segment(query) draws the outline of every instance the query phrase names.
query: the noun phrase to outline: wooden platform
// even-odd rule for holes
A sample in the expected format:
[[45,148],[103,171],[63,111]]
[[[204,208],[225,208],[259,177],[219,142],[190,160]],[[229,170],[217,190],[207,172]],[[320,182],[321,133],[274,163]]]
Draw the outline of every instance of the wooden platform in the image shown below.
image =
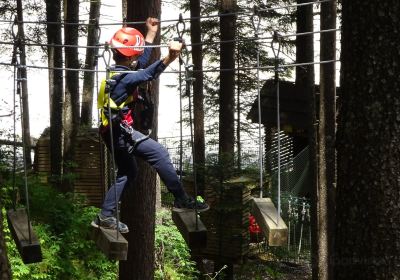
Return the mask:
[[199,217],[197,220],[197,228],[196,225],[196,215],[194,211],[179,212],[172,210],[172,218],[174,222],[187,244],[190,249],[194,249],[205,248],[207,244],[207,230]]
[[7,219],[10,230],[18,250],[23,261],[26,264],[41,262],[42,258],[40,243],[34,232],[32,227],[28,220],[26,209],[20,208],[21,209],[11,210],[7,211]]
[[252,214],[255,218],[257,223],[260,227],[266,238],[269,246],[282,246],[287,245],[288,231],[287,227],[284,221],[280,216],[278,217],[277,209],[275,207],[271,199],[269,198],[253,198],[252,202],[251,211]]
[[120,232],[117,239],[117,231],[109,229],[101,228],[93,228],[91,233],[91,237],[95,242],[97,246],[109,259],[114,260],[127,260],[128,246],[128,242]]

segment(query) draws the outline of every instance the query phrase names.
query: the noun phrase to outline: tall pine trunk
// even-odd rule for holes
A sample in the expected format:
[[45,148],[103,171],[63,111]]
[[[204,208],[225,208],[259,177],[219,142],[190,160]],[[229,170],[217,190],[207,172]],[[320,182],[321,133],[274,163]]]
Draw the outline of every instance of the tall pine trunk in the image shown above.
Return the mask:
[[[120,262],[120,270],[119,274],[120,280],[133,280],[154,279],[154,246],[155,236],[156,172],[146,163],[138,158],[138,175],[136,181],[133,186],[126,188],[122,201],[121,214],[131,230],[127,237],[129,243],[128,260]],[[127,2],[127,21],[145,21],[149,16],[159,18],[161,11],[161,3],[159,0],[145,1],[136,0]],[[152,91],[151,95],[155,104],[153,130],[151,137],[157,139],[158,92],[159,86],[158,80],[152,81]],[[151,61],[157,60],[160,56],[160,50],[154,48]],[[146,28],[143,24],[133,26],[145,34]],[[155,44],[159,44],[159,36],[156,37]]]
[[[76,136],[77,136],[79,124],[79,114],[80,110],[79,101],[79,72],[72,70],[65,70],[65,91],[64,114],[64,165],[63,173],[66,174],[73,172],[71,165],[74,160]],[[64,34],[65,45],[78,46],[78,30],[79,26],[75,23],[79,23],[79,0],[64,0],[64,15],[65,19]],[[78,56],[78,49],[75,47],[65,47],[65,64],[66,68],[79,69],[80,67]],[[72,183],[64,179],[63,182],[63,191],[73,191],[73,187]]]
[[[236,0],[223,0],[219,2],[220,24],[220,36],[221,40],[220,47],[220,76],[219,105],[219,163],[221,171],[221,182],[232,176],[234,167],[235,119],[234,121],[235,103],[235,48],[236,26],[236,17],[234,14],[237,8]],[[229,263],[226,264],[217,260],[214,267],[215,271],[219,271],[225,264],[227,267],[224,271],[225,274],[224,279],[233,279],[233,264]],[[217,230],[223,230],[220,226]]]
[[190,14],[191,18],[190,31],[192,46],[192,59],[194,66],[194,71],[193,76],[195,80],[193,84],[193,102],[194,140],[195,152],[194,157],[198,172],[197,177],[199,194],[204,195],[204,179],[205,157],[205,143],[204,120],[204,109],[203,78],[203,73],[201,72],[203,68],[203,54],[201,40],[201,27],[200,16],[201,8],[199,0],[192,0],[190,3]]
[[[30,129],[29,108],[29,104],[27,80],[27,69],[23,67],[20,69],[21,77],[21,90],[22,108],[23,116],[22,114],[23,131],[22,131],[25,144],[25,158],[28,170],[30,169],[32,164],[31,153],[31,142]],[[20,57],[20,61],[21,65],[26,65],[26,51],[24,43],[25,39],[25,35],[23,23],[23,13],[22,0],[17,0],[17,16],[19,24],[18,25],[18,35],[21,40],[21,44],[19,46]]]
[[337,140],[337,178],[335,264],[335,280],[360,279],[371,280],[400,279],[400,179],[400,120],[400,46],[398,42],[400,30],[400,4],[399,0],[378,1],[342,0],[341,94],[338,102],[339,110]]
[[[63,111],[62,107],[63,101],[63,71],[55,68],[62,68],[63,64],[62,47],[52,46],[50,45],[62,45],[61,34],[61,25],[48,23],[47,25],[48,55],[49,77],[50,122],[50,142],[51,180],[54,185],[58,187],[59,179],[62,173],[62,119]],[[61,22],[61,0],[46,0],[46,17],[48,22]]]
[[[83,81],[82,102],[80,124],[82,125],[92,127],[93,100],[94,91],[93,91],[95,80],[95,73],[89,71],[84,73]],[[87,46],[95,46],[98,42],[99,31],[96,25],[98,22],[98,20],[100,13],[101,0],[93,0],[90,2],[89,23],[87,38]],[[96,66],[97,60],[98,48],[89,48],[86,50],[85,69],[94,70]]]
[[[296,88],[298,92],[303,92],[307,96],[308,102],[308,119],[307,128],[309,151],[309,157],[310,167],[309,172],[311,188],[311,210],[312,246],[313,279],[318,279],[318,233],[317,229],[318,221],[317,203],[318,199],[317,192],[317,162],[316,155],[317,151],[316,126],[316,117],[314,81],[314,65],[306,65],[302,66],[296,67]],[[314,61],[314,38],[313,34],[303,36],[297,36],[296,41],[296,63],[310,63]],[[313,31],[313,5],[297,6],[297,33],[309,32]],[[310,2],[309,0],[297,0],[298,5],[299,4]]]
[[226,177],[232,171],[234,164],[234,140],[235,122],[234,118],[235,106],[234,98],[235,94],[235,43],[234,41],[236,33],[236,17],[233,13],[236,9],[236,0],[222,0],[219,7],[220,17],[220,31],[221,41],[227,41],[232,40],[229,42],[221,42],[220,47],[220,68],[222,69],[220,72],[219,110],[219,160],[227,172]]
[[[334,202],[336,175],[335,137],[336,119],[336,63],[320,64],[320,87],[319,138],[318,179],[318,202],[319,224],[318,234],[319,239],[318,244],[318,280],[334,280],[333,275],[333,264],[331,261],[333,252],[334,232]],[[320,30],[336,29],[337,4],[335,0],[321,4]],[[321,33],[320,50],[320,57],[321,61],[336,60],[336,32],[328,32],[326,33]]]

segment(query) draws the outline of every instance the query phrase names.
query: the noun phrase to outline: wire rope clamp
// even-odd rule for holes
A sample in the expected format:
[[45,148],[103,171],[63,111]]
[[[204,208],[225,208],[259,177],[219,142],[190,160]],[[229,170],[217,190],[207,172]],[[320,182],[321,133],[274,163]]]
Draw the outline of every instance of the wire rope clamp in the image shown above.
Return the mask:
[[7,219],[11,234],[16,244],[18,250],[22,259],[25,264],[37,263],[42,261],[42,254],[39,240],[38,239],[33,230],[32,226],[29,222],[27,212],[25,208],[21,208],[14,210],[7,210]]

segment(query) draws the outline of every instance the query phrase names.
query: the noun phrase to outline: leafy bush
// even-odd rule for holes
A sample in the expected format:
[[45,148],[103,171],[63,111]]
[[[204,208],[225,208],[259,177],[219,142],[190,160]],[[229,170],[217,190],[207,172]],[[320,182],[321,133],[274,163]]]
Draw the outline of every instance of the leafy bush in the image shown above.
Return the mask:
[[[4,223],[5,235],[8,253],[14,280],[21,280],[36,279],[43,280],[107,280],[116,279],[118,271],[116,262],[109,261],[98,249],[93,241],[88,238],[90,228],[89,224],[99,209],[85,206],[83,198],[70,194],[63,194],[34,178],[29,178],[29,187],[31,220],[34,230],[40,241],[43,258],[41,263],[25,265],[22,260],[12,238],[6,220]],[[163,210],[158,213],[157,218],[159,222],[156,227],[155,251],[156,255],[155,278],[160,279],[184,280],[197,279],[198,272],[195,267],[195,263],[191,261],[188,247],[173,222],[169,211]],[[7,203],[7,208],[11,207],[12,187],[9,179],[1,187],[3,205]],[[23,186],[23,181],[18,177],[17,186]],[[23,196],[20,201],[24,201]]]
[[166,210],[162,210],[157,213],[157,219],[159,222],[156,227],[156,238],[155,242],[156,246],[156,258],[155,279],[187,280],[197,279],[198,273],[194,262],[190,260],[190,252],[184,240],[176,227],[173,223],[170,212]]
[[106,280],[116,279],[117,275],[117,263],[109,261],[96,247],[94,242],[88,238],[90,228],[89,225],[91,221],[98,209],[94,207],[84,207],[82,198],[75,197],[70,194],[62,194],[48,186],[42,184],[32,179],[30,185],[31,218],[34,230],[40,241],[43,257],[42,263],[26,265],[22,262],[14,242],[11,237],[6,222],[4,226],[6,233],[6,239],[9,259],[12,267],[13,279],[18,280],[38,279],[43,280],[61,280],[65,279],[72,280],[99,280],[97,279]]

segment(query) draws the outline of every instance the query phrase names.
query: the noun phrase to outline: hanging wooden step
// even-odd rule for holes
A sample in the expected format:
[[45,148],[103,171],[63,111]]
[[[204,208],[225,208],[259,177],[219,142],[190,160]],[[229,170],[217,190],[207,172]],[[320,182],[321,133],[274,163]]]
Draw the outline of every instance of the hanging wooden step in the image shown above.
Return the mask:
[[7,211],[7,219],[10,231],[22,259],[25,264],[36,263],[42,261],[42,254],[39,240],[35,234],[31,225],[28,221],[28,217],[27,212],[25,208],[19,208],[19,209]]
[[92,231],[92,235],[91,237],[95,242],[97,246],[109,259],[114,260],[127,260],[128,246],[128,241],[123,237],[120,232],[117,237],[117,231],[112,229],[98,228],[93,227]]
[[183,212],[172,210],[172,218],[174,222],[187,244],[190,249],[196,249],[205,248],[207,244],[207,230],[202,221],[197,216],[197,227],[196,224],[196,215],[195,211],[183,211]]
[[251,212],[255,219],[257,223],[261,228],[268,242],[268,246],[283,246],[287,245],[288,231],[287,227],[284,221],[279,214],[279,218],[278,216],[277,210],[274,205],[270,198],[253,198],[252,203]]

